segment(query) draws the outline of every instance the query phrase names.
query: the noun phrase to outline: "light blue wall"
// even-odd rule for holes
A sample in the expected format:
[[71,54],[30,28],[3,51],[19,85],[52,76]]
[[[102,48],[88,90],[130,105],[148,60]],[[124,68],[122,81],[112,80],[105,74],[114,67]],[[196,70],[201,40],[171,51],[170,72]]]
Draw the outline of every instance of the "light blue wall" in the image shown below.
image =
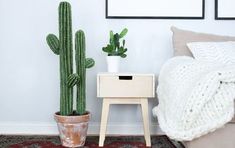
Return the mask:
[[[49,49],[45,40],[46,35],[51,32],[58,34],[57,11],[59,0],[0,0],[0,133],[18,130],[24,133],[36,133],[37,126],[42,127],[54,126],[53,113],[58,110],[59,104],[59,88],[58,57],[53,54]],[[94,129],[90,128],[90,133],[97,133],[101,112],[101,99],[96,98],[96,73],[106,71],[105,54],[101,53],[101,48],[107,44],[109,30],[119,31],[126,26],[129,30],[126,40],[126,44],[129,50],[127,58],[121,61],[121,72],[142,72],[158,74],[161,67],[164,62],[171,57],[173,52],[171,38],[172,34],[169,28],[173,25],[182,28],[203,32],[228,35],[235,35],[235,21],[214,21],[214,0],[206,1],[206,15],[204,20],[137,20],[105,19],[105,0],[70,0],[73,8],[73,27],[74,31],[81,28],[85,31],[87,39],[87,55],[96,59],[96,67],[87,71],[87,108],[91,111],[92,115],[91,125],[94,125]],[[139,107],[126,105],[128,106],[115,106],[111,107],[110,120],[117,128],[123,123],[128,126],[137,125],[142,121]],[[21,125],[32,125],[32,130],[28,132],[21,129]],[[149,105],[150,109],[156,104],[156,100],[151,100]],[[150,119],[154,124],[156,119]],[[44,133],[54,133],[49,130]],[[12,123],[12,128],[7,125]]]

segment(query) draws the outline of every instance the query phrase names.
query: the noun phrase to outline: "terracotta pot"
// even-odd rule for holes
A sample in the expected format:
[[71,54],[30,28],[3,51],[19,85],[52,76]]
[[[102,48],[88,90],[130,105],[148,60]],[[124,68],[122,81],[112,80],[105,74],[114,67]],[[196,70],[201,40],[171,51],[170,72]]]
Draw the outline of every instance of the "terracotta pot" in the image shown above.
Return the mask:
[[58,128],[62,145],[66,147],[79,147],[84,145],[86,139],[88,126],[88,122],[90,118],[90,112],[88,112],[84,115],[78,116],[61,116],[58,112],[54,114],[54,117],[57,123]]

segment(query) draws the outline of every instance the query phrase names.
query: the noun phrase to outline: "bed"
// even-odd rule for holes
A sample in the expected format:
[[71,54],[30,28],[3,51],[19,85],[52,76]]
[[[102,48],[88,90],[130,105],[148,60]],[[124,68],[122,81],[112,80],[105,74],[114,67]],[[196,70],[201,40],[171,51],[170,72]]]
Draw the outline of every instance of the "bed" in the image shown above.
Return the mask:
[[[183,144],[184,144],[186,148],[235,148],[235,119],[234,119],[228,123],[223,127],[203,136],[200,137],[191,141],[184,141]],[[211,34],[199,33],[180,29],[173,27],[171,29],[173,33],[173,38],[172,38],[174,49],[174,56],[192,56],[192,54],[187,47],[186,44],[190,42],[214,42],[231,41],[235,41],[235,37],[225,36],[215,35]]]

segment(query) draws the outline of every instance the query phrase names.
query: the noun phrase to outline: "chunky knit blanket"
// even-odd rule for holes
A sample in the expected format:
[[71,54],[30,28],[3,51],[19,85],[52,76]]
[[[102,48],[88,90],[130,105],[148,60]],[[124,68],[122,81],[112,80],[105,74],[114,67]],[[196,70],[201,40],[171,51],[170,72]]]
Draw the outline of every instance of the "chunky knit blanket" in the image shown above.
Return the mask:
[[176,57],[169,60],[163,67],[159,76],[159,84],[157,90],[159,105],[153,109],[153,114],[157,116],[161,128],[170,138],[182,141],[188,141],[206,134],[215,130],[221,127],[232,119],[234,115],[235,82],[235,65],[224,65],[212,63],[204,63],[189,57]]

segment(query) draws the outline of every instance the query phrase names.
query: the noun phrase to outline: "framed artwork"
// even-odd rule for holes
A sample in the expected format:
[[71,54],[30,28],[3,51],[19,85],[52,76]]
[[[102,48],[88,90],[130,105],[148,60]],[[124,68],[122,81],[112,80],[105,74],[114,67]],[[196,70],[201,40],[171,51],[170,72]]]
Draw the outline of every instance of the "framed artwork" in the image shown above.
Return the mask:
[[205,7],[205,0],[106,0],[106,18],[109,19],[204,19]]
[[235,20],[235,0],[215,0],[215,19],[218,20]]

